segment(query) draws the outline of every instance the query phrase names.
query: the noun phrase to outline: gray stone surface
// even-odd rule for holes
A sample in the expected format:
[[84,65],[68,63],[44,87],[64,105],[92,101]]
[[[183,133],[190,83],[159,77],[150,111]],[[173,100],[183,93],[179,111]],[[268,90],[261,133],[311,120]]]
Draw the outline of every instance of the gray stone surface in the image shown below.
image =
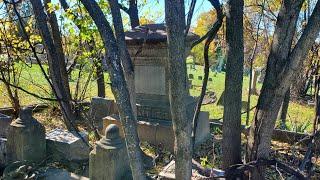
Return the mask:
[[194,79],[194,75],[193,74],[189,74],[188,78],[189,76],[189,79]]
[[6,153],[7,155],[6,149],[7,139],[3,138],[0,138],[0,167],[4,167],[6,164]]
[[20,111],[20,115],[18,119],[14,120],[10,125],[8,129],[7,148],[7,162],[10,163],[16,161],[22,161],[24,160],[34,162],[39,162],[44,160],[46,156],[46,147],[45,134],[45,130],[44,126],[32,117],[32,108],[25,108]]
[[161,66],[146,66],[138,65],[136,66],[135,67],[135,89],[136,93],[152,94],[161,95],[166,95],[165,82],[165,68]]
[[105,136],[101,140],[97,142],[95,147],[93,151],[92,150],[90,154],[89,167],[89,176],[91,180],[115,180],[132,179],[127,153],[124,141],[120,136],[120,131],[117,125],[112,124],[107,127],[105,131]]
[[11,117],[0,113],[0,137],[7,137],[7,130],[9,126],[12,121],[12,118]]
[[37,178],[39,180],[89,180],[89,178],[83,176],[79,176],[79,175],[69,172],[63,169],[53,168],[48,168],[44,173],[40,174]]
[[99,129],[97,130],[101,130],[103,126],[102,118],[112,114],[117,113],[116,104],[115,106],[114,100],[109,99],[100,97],[93,97],[91,102],[91,106],[90,115],[93,121],[95,127]]
[[[76,133],[67,131],[68,130],[56,129],[53,130],[46,134],[47,150],[48,156],[54,156],[52,157],[58,160],[63,160],[76,161],[87,160],[89,157],[89,147],[83,142],[81,138],[76,135]],[[86,132],[80,132],[80,133],[84,140],[88,141],[88,136]]]

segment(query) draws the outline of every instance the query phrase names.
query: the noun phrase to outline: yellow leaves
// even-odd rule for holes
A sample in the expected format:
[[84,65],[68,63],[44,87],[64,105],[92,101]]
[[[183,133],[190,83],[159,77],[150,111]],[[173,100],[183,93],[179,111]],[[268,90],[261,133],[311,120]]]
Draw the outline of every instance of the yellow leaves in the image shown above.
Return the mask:
[[47,3],[49,13],[51,13],[60,9],[60,4],[58,3]]

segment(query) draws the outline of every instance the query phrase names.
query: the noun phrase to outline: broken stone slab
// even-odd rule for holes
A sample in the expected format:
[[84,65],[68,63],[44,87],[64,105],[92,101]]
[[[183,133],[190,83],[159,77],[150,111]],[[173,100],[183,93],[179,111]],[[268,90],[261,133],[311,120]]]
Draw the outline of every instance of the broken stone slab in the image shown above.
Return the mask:
[[67,171],[63,169],[53,168],[49,168],[44,172],[37,176],[37,179],[42,180],[89,180],[89,178],[72,173]]
[[[89,158],[89,151],[90,153],[89,147],[85,144],[81,138],[77,136],[75,132],[69,132],[69,131],[57,128],[53,130],[46,134],[47,150],[47,155],[49,156],[53,156],[54,159],[60,160],[77,161],[88,160]],[[85,141],[88,141],[88,134],[85,132],[80,132],[80,134]]]
[[7,137],[7,130],[9,126],[12,121],[12,118],[11,117],[4,114],[1,114],[0,112],[0,137]]
[[6,147],[7,139],[5,138],[0,138],[0,168],[1,168],[5,167],[6,163],[6,156],[7,152],[6,151]]

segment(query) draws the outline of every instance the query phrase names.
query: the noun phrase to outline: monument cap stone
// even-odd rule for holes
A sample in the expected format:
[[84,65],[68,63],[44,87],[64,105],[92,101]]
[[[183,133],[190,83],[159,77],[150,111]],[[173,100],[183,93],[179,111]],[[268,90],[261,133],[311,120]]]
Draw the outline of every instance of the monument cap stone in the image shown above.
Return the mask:
[[12,125],[10,126],[21,127],[25,127],[33,123],[37,123],[37,122],[32,116],[32,108],[30,107],[25,107],[21,109],[19,114],[19,118],[18,118],[10,124]]
[[[145,43],[148,44],[152,44],[165,43],[167,42],[167,38],[166,25],[164,24],[146,24],[144,25],[138,26],[129,31],[125,32],[125,38],[128,45],[137,45]],[[187,41],[191,41],[195,40],[199,38],[199,36],[193,33],[189,32],[187,36]]]
[[100,139],[97,143],[98,146],[102,146],[106,148],[107,149],[113,149],[122,148],[124,145],[123,140],[121,139],[119,127],[118,126],[114,124],[110,124],[106,129],[105,132],[105,136]]

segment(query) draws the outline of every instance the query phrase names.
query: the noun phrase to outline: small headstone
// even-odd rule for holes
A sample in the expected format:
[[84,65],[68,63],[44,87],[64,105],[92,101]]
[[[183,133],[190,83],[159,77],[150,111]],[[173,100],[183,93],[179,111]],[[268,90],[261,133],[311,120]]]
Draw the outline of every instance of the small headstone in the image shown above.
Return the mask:
[[112,100],[100,97],[93,97],[91,103],[91,112],[90,110],[91,117],[96,128],[98,128],[98,130],[101,130],[103,126],[103,123],[102,118],[103,118],[109,115],[117,113],[116,104],[115,106],[114,100]]
[[212,78],[209,78],[208,81],[212,81]]
[[10,163],[16,161],[24,161],[24,160],[32,162],[39,162],[44,160],[46,156],[46,149],[45,130],[44,126],[32,117],[32,108],[23,108],[20,112],[19,118],[18,118],[11,123],[8,129],[7,150],[7,162]]
[[9,126],[12,121],[12,118],[11,117],[0,113],[0,137],[7,137],[7,130]]
[[194,75],[193,74],[189,74],[189,79],[194,79]]
[[114,124],[110,124],[105,131],[105,136],[101,140],[97,142],[95,147],[93,151],[92,150],[90,154],[89,167],[89,176],[91,180],[110,179],[132,179],[126,148],[125,144],[123,140],[120,136],[120,134],[118,126]]
[[74,132],[70,132],[66,130],[58,129],[54,129],[54,130],[48,133],[47,133],[46,137],[47,145],[47,149],[48,155],[53,156],[53,158],[60,160],[60,159],[72,161],[87,160],[89,157],[89,153],[90,151],[88,146],[83,141],[83,139],[88,142],[88,138],[87,133],[83,132],[80,132],[81,138]]
[[198,80],[202,80],[202,76],[198,76]]

